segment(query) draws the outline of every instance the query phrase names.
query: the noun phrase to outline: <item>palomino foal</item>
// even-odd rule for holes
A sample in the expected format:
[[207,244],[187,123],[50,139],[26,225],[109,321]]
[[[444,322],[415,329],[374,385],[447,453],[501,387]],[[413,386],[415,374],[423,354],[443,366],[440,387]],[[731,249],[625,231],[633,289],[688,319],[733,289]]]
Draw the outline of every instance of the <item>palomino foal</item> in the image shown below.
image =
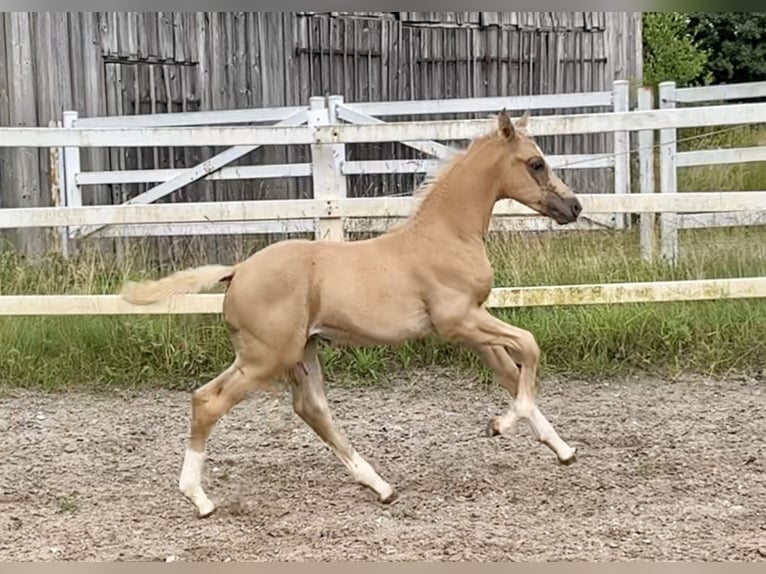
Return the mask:
[[206,441],[218,420],[249,393],[284,377],[290,382],[294,410],[329,446],[356,481],[372,489],[383,503],[394,499],[394,490],[357,451],[334,423],[325,397],[323,376],[317,346],[319,338],[338,346],[391,345],[433,334],[474,349],[515,399],[508,412],[489,421],[488,435],[508,433],[519,418],[528,421],[537,438],[553,450],[561,464],[574,462],[576,451],[561,439],[535,403],[540,351],[533,334],[495,318],[484,306],[493,284],[493,270],[483,245],[495,201],[509,197],[562,224],[575,222],[582,208],[574,194],[553,172],[526,129],[527,113],[514,126],[505,110],[498,117],[497,130],[474,141],[425,186],[417,211],[403,224],[375,238],[349,242],[287,240],[270,245],[233,266],[211,265],[180,271],[159,280],[126,284],[121,296],[135,304],[149,304],[174,295],[196,293],[219,282],[229,282],[222,310],[236,356],[230,367],[192,394],[190,435],[178,487],[196,506],[199,517],[209,516],[216,508],[201,486]]

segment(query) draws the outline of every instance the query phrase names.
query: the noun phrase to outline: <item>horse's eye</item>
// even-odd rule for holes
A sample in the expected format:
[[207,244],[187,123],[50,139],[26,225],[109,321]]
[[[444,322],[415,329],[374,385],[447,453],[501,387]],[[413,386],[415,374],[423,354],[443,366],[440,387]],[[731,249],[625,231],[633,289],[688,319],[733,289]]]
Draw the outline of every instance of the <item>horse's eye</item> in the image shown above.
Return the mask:
[[543,171],[545,167],[545,165],[544,161],[538,158],[531,161],[530,164],[531,169],[536,172]]

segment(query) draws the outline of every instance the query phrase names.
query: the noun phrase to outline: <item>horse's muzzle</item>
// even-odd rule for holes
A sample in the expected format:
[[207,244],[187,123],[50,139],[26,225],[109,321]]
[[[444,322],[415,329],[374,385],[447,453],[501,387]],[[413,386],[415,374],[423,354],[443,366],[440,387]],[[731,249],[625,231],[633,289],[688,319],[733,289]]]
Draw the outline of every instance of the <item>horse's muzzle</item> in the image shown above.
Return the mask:
[[579,200],[575,196],[564,198],[554,194],[548,201],[548,207],[550,216],[560,225],[571,223],[577,220],[582,211],[582,206]]

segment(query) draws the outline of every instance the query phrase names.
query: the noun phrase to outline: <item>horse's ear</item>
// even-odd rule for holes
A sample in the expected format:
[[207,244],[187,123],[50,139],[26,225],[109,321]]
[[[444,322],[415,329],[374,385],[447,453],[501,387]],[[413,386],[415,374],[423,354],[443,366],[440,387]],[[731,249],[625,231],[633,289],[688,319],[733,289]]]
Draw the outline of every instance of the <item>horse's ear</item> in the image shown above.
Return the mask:
[[517,127],[526,128],[528,124],[528,122],[530,115],[529,110],[525,111],[521,118],[516,122]]
[[503,108],[498,116],[498,128],[500,133],[505,139],[509,141],[513,140],[515,134],[515,130],[512,122],[505,108]]

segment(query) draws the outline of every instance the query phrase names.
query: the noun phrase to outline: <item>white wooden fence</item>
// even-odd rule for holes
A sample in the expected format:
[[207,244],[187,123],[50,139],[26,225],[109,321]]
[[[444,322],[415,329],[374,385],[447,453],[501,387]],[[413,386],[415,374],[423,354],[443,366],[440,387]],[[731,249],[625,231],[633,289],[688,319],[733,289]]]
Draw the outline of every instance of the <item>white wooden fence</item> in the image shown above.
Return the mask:
[[[611,91],[565,94],[384,102],[344,103],[341,96],[313,97],[308,107],[293,107],[79,118],[73,110],[64,113],[63,126],[69,128],[147,128],[225,125],[272,122],[274,127],[307,125],[315,127],[344,122],[358,125],[383,124],[386,117],[475,113],[495,113],[504,107],[510,111],[588,108],[601,108],[625,112],[629,106],[628,81],[614,81]],[[192,168],[118,171],[82,171],[78,147],[66,147],[59,150],[64,174],[62,195],[66,206],[81,206],[88,187],[101,184],[156,183],[154,187],[126,202],[130,205],[152,203],[197,180],[237,180],[263,178],[312,177],[315,198],[346,196],[346,176],[365,174],[426,173],[455,150],[434,141],[401,142],[437,159],[346,161],[344,144],[329,146],[312,146],[310,163],[225,167],[258,148],[260,144],[234,146]],[[316,223],[298,219],[221,222],[150,224],[111,226],[70,227],[68,237],[111,236],[195,235],[318,231],[320,237],[340,238],[342,231],[340,221],[324,219]],[[613,133],[613,147],[616,153],[552,155],[549,159],[555,168],[581,169],[608,168],[614,171],[614,193],[621,194],[630,192],[628,140],[626,131],[618,131]],[[536,215],[511,221],[495,220],[495,227],[523,229],[557,229],[548,219]],[[625,226],[619,215],[607,214],[594,224],[584,220],[573,227],[582,229]],[[360,222],[365,230],[382,231],[392,222],[379,219]]]
[[[0,209],[0,228],[68,226],[79,230],[114,225],[227,224],[287,220],[318,224],[319,237],[342,239],[346,220],[403,217],[414,207],[412,197],[348,198],[344,196],[342,146],[347,143],[398,141],[429,150],[436,155],[445,151],[431,140],[468,140],[495,128],[495,120],[445,121],[346,124],[336,121],[338,116],[365,113],[336,100],[334,108],[315,105],[309,110],[271,112],[273,119],[289,120],[282,125],[259,127],[204,126],[146,127],[69,125],[61,128],[0,128],[0,147],[64,147],[63,162],[75,162],[79,147],[232,146],[225,158],[258,145],[310,144],[314,151],[310,174],[314,179],[314,199],[207,203],[151,204],[144,200],[117,206],[83,206],[74,202],[65,207]],[[512,307],[521,305],[588,304],[651,301],[672,301],[766,296],[766,277],[690,281],[514,288],[498,288],[492,291],[490,307]],[[766,102],[685,108],[646,109],[560,116],[532,116],[529,129],[538,136],[605,132],[620,135],[627,143],[629,133],[697,126],[717,126],[766,121]],[[766,210],[766,191],[683,193],[625,193],[580,195],[585,215],[640,214],[749,213]],[[214,313],[220,311],[220,295],[195,295],[148,307],[131,307],[112,295],[79,296],[69,295],[0,296],[0,315],[122,314],[143,313]],[[531,216],[533,211],[509,199],[496,204],[495,215]],[[186,181],[191,177],[205,177],[205,165],[162,176],[163,183]],[[672,143],[665,139],[662,148],[672,150]],[[669,161],[676,162],[675,153],[669,153]],[[643,154],[641,163],[651,163]],[[65,170],[67,181],[74,175]]]
[[[659,130],[660,155],[659,168],[660,173],[659,192],[666,194],[677,193],[677,177],[679,168],[709,165],[735,164],[766,161],[766,146],[677,152],[678,127],[695,127],[691,125],[666,127]],[[675,264],[679,258],[678,230],[682,229],[766,225],[766,210],[755,208],[751,210],[740,211],[697,213],[663,213],[660,218],[660,238],[662,259]],[[683,88],[677,88],[675,82],[665,82],[658,85],[659,109],[674,109],[679,105],[766,98],[766,82],[758,82]],[[639,171],[640,175],[640,192],[645,193],[655,192],[653,155],[654,135],[650,130],[640,133]],[[653,240],[654,219],[653,214],[643,214],[641,218],[641,243],[644,257],[649,260],[654,257]],[[638,95],[638,108],[646,110],[653,107],[651,88],[640,88]],[[733,112],[735,116],[727,124],[743,124],[758,123],[762,120]],[[707,107],[694,107],[701,115]]]

